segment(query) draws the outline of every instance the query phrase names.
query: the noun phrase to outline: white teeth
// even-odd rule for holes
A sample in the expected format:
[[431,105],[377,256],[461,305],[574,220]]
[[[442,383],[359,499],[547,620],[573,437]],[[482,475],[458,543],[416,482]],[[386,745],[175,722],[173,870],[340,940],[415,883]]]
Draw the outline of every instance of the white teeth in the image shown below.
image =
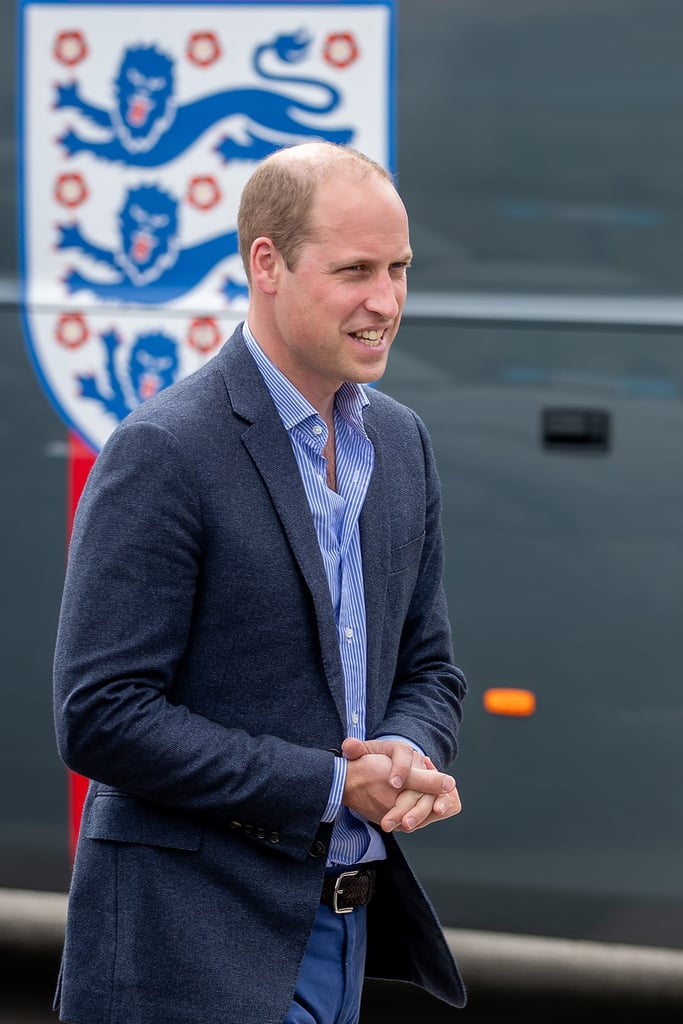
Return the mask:
[[380,330],[363,330],[365,331],[356,332],[353,336],[366,342],[377,344],[381,341],[384,332]]

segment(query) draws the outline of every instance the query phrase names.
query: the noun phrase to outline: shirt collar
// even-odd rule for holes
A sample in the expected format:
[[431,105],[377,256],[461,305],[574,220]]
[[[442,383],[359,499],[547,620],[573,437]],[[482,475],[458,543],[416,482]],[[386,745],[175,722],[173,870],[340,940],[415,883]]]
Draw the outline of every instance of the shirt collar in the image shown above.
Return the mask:
[[[245,320],[242,327],[244,340],[262,375],[285,428],[289,430],[313,417],[320,419],[317,411],[269,358],[258,343]],[[369,405],[369,400],[362,385],[344,381],[336,393],[335,400],[335,409],[340,413],[353,429],[366,437],[363,421],[363,409]]]

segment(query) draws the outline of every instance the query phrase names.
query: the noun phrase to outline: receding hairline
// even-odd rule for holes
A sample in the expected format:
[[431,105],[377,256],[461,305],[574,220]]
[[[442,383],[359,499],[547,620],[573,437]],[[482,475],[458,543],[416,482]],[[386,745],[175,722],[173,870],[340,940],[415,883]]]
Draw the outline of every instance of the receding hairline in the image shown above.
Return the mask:
[[351,147],[320,141],[316,141],[282,148],[269,156],[263,163],[298,164],[310,171],[323,177],[344,167],[356,170],[363,176],[373,174],[396,187],[393,175],[380,164],[358,150]]

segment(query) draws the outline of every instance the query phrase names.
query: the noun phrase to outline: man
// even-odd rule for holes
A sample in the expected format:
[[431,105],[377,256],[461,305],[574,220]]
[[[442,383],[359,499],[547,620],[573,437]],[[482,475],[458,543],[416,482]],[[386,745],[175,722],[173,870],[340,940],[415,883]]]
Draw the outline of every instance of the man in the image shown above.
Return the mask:
[[439,490],[429,439],[418,417],[389,398],[360,386],[381,377],[400,321],[411,254],[405,209],[387,172],[354,150],[317,142],[281,151],[260,165],[244,189],[237,226],[251,293],[246,322],[203,369],[141,406],[118,428],[98,458],[81,500],[72,540],[55,660],[56,723],[60,753],[69,767],[91,778],[74,870],[58,1004],[62,1020],[82,1024],[356,1024],[363,974],[414,981],[456,1006],[465,1003],[462,985],[435,916],[391,834],[428,825],[460,811],[454,780],[440,771],[454,758],[465,680],[454,666],[443,590]]

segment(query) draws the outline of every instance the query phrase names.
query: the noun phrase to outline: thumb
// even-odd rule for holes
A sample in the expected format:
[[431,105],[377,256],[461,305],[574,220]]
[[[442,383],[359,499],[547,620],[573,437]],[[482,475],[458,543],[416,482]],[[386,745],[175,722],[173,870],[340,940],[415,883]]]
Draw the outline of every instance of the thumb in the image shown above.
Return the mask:
[[355,760],[365,755],[367,752],[364,742],[359,739],[352,737],[347,737],[342,744],[342,751],[347,760]]

